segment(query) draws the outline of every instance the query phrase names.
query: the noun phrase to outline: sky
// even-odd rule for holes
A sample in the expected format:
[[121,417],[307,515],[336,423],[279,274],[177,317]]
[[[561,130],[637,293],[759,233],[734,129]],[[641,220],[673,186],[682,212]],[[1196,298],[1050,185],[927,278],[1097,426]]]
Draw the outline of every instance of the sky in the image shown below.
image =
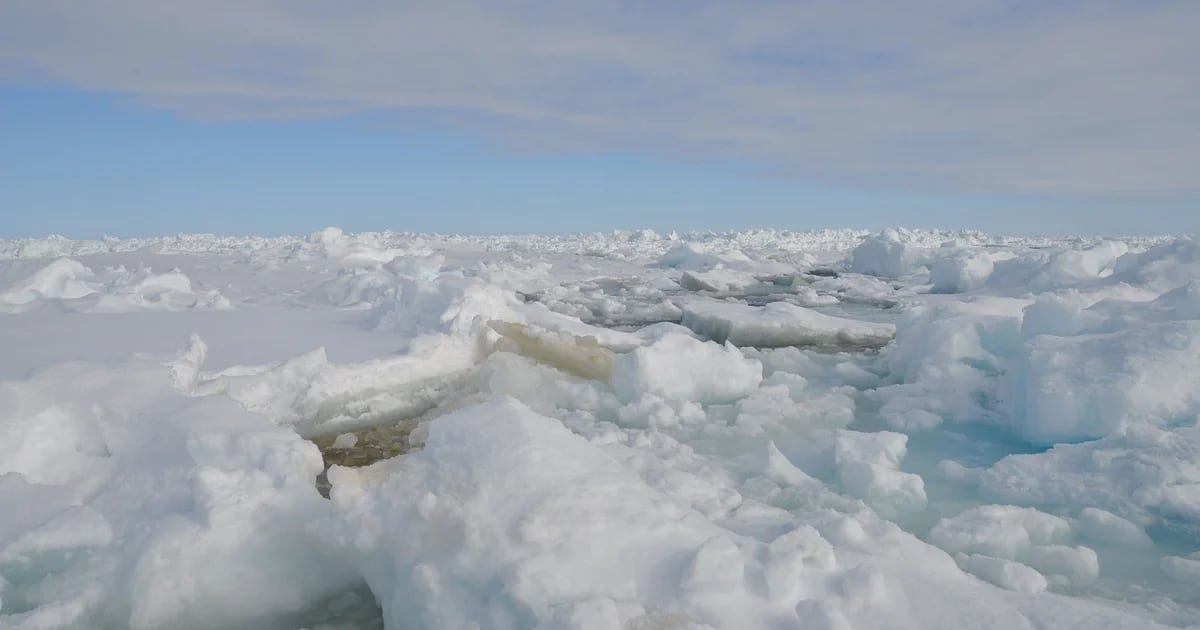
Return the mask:
[[716,1],[700,0],[537,2],[522,1],[244,0],[168,3],[151,0],[6,0],[0,4],[0,237],[142,235],[185,232],[300,234],[324,227],[482,233],[571,232],[650,227],[659,230],[908,226],[981,229],[1012,234],[1144,234],[1200,230],[1200,2],[1147,0],[990,0]]

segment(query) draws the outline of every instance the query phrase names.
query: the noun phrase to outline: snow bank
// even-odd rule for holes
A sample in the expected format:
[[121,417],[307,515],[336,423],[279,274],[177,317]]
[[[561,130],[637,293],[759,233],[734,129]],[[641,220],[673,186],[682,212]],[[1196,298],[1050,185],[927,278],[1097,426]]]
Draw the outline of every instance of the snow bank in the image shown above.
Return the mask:
[[727,342],[740,346],[773,347],[814,345],[819,346],[833,346],[880,347],[891,341],[895,332],[894,326],[831,316],[784,302],[772,302],[760,308],[738,303],[689,301],[683,305],[682,324],[699,334],[721,343]]

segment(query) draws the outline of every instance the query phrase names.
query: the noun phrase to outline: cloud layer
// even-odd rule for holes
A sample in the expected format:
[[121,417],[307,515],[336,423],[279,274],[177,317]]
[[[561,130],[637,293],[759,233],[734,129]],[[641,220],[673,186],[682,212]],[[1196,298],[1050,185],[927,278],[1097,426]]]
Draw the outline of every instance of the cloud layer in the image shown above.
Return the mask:
[[667,155],[745,159],[785,173],[834,183],[897,184],[975,192],[1082,194],[1195,194],[1200,153],[1200,3],[1192,1],[866,0],[843,2],[704,1],[614,2],[221,0],[181,3],[146,0],[9,0],[0,5],[0,79],[46,79],[81,88],[120,92],[188,115],[230,117],[319,117],[381,110],[467,128],[508,143],[548,150],[632,150]]

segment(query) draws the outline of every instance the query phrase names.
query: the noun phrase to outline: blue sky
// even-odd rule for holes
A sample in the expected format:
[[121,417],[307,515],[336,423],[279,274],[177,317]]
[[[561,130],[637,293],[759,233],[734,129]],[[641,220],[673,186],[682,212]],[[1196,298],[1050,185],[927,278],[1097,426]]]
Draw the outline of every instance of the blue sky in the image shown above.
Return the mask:
[[1199,233],[1200,93],[1192,76],[1200,47],[1188,34],[1200,21],[1195,3],[1063,3],[1047,14],[1026,3],[968,2],[973,10],[946,18],[935,3],[914,2],[904,16],[883,3],[857,2],[870,18],[830,3],[779,3],[709,4],[695,16],[674,12],[670,2],[642,15],[618,3],[579,3],[580,9],[521,4],[498,16],[492,4],[423,5],[394,16],[373,3],[347,2],[336,16],[311,3],[230,2],[225,21],[137,0],[68,3],[15,1],[0,9],[0,236],[146,235],[178,232],[303,233],[322,227],[458,232],[565,232],[647,227],[661,230],[912,226],[976,228],[1007,233]]

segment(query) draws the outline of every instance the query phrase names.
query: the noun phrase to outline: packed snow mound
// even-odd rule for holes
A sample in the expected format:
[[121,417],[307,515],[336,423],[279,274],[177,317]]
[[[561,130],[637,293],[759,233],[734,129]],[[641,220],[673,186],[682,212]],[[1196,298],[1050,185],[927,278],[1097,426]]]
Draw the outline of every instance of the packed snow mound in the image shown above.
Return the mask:
[[118,364],[65,364],[39,373],[27,380],[0,384],[0,505],[21,507],[0,514],[0,575],[4,576],[0,625],[9,628],[117,627],[148,628],[252,627],[302,610],[357,583],[356,575],[319,549],[304,531],[304,522],[328,514],[328,509],[312,482],[323,466],[316,446],[223,398],[192,399],[176,394],[173,386],[193,372],[204,348],[198,346],[168,367],[146,358]]
[[906,244],[901,232],[895,229],[886,229],[878,234],[868,237],[851,252],[848,262],[850,270],[855,273],[890,278],[905,276],[914,271],[915,255]]
[[744,358],[737,348],[678,334],[669,334],[642,347],[615,357],[612,372],[612,388],[621,399],[628,402],[643,394],[650,394],[670,399],[690,400],[708,403],[732,402],[748,394],[757,388],[762,379],[762,364],[756,360]]
[[798,346],[831,346],[880,347],[890,342],[896,333],[894,325],[861,321],[832,316],[784,302],[773,302],[761,307],[756,307],[738,303],[707,301],[690,301],[683,304],[682,325],[708,338],[721,343],[728,342],[738,346],[773,347]]

